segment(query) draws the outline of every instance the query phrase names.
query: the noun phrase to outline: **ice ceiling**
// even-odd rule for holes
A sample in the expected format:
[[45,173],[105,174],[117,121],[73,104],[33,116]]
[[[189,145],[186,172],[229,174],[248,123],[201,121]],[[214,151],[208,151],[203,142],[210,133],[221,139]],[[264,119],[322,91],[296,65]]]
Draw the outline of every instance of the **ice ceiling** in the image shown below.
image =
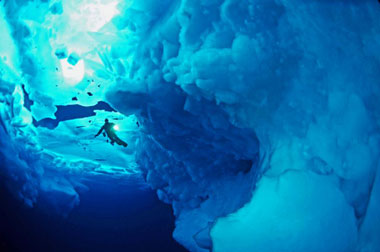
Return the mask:
[[[80,202],[77,190],[81,186],[80,175],[88,173],[127,176],[133,173],[140,173],[163,201],[172,204],[176,218],[174,238],[191,251],[343,251],[380,252],[380,165],[379,161],[380,39],[380,7],[376,1],[230,0],[165,0],[159,1],[77,0],[2,0],[0,4],[0,177],[18,197],[31,206],[43,199],[56,211],[65,215]],[[118,124],[120,137],[128,142],[128,147],[112,146],[101,137],[93,138],[106,117]]]

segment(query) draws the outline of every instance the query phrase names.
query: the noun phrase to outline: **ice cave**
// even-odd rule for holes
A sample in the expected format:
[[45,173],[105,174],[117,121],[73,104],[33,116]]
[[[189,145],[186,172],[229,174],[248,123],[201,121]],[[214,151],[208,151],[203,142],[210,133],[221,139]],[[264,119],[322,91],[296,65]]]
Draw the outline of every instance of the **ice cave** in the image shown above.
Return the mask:
[[[111,244],[107,251],[263,252],[380,252],[380,3],[374,0],[62,0],[0,0],[0,187],[29,210],[37,209],[52,216],[62,216],[63,223],[84,201],[81,191],[89,191],[94,199],[107,191],[111,197],[123,188],[141,187],[152,191],[160,203],[168,206],[174,223],[168,235],[178,244],[177,249],[159,248],[140,250]],[[95,137],[106,118],[113,123],[113,132],[129,146],[115,144],[102,134]],[[166,222],[149,222],[157,213],[153,210],[144,215],[144,221],[153,228]],[[126,197],[106,198],[104,202],[126,203]],[[0,196],[0,215],[9,206]],[[155,239],[146,233],[147,241]],[[142,193],[138,197],[149,197]]]

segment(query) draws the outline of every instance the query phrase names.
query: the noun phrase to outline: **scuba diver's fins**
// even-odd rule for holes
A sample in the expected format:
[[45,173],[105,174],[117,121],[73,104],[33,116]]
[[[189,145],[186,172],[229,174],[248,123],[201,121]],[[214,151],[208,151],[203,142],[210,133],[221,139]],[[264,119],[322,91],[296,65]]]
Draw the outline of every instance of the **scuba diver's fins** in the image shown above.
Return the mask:
[[129,145],[125,142],[121,140],[120,141],[119,139],[118,144],[123,146],[126,147]]

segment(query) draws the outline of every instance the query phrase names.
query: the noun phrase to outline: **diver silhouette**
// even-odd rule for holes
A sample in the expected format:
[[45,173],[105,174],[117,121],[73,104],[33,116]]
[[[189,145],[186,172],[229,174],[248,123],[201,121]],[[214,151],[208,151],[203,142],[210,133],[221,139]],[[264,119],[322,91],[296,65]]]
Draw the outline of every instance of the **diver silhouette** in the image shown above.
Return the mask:
[[114,145],[115,142],[119,145],[126,147],[128,146],[128,144],[122,140],[116,135],[115,130],[115,125],[114,123],[110,123],[108,119],[105,119],[105,123],[104,124],[97,134],[94,136],[96,137],[101,134],[103,130],[104,130],[110,140],[112,145]]

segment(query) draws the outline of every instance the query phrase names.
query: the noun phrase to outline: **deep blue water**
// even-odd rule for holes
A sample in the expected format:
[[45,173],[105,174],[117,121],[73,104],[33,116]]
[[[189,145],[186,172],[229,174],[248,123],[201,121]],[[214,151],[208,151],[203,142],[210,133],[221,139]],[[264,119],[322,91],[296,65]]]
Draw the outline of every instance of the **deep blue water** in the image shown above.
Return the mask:
[[26,208],[23,204],[13,198],[3,186],[0,190],[0,251],[129,251],[133,252],[142,251],[179,251],[187,251],[170,237],[174,227],[174,219],[171,206],[160,202],[154,192],[141,186],[135,179],[118,179],[99,176],[95,179],[88,180],[84,183],[90,188],[80,192],[81,203],[65,218],[40,211],[41,205],[34,208]]
[[[46,205],[38,205],[34,208],[27,208],[23,203],[16,200],[1,183],[0,188],[0,252],[27,251],[39,252],[46,251],[108,251],[129,251],[133,252],[144,251],[155,251],[176,252],[187,251],[172,238],[172,233],[174,229],[174,219],[171,206],[159,201],[155,192],[142,185],[141,179],[136,177],[125,178],[114,178],[99,175],[95,176],[88,175],[82,181],[90,190],[79,190],[80,204],[65,218],[52,213]],[[109,105],[103,102],[99,102],[95,106],[87,107],[77,105],[57,106],[56,119],[45,119],[34,123],[44,127],[55,128],[62,121],[91,116],[95,115],[94,110],[114,111]],[[28,104],[32,102],[28,99],[24,101]]]

